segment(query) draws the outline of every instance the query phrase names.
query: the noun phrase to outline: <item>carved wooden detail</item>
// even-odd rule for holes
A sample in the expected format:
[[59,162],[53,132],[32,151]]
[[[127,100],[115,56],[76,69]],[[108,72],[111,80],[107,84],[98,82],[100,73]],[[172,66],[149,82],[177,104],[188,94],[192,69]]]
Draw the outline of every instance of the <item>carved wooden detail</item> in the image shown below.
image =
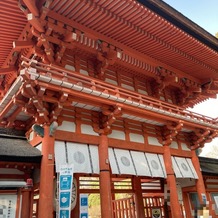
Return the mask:
[[195,130],[190,133],[188,133],[186,134],[187,140],[189,143],[189,148],[192,150],[198,149],[203,147],[205,143],[208,143],[212,141],[218,135],[218,131],[216,130],[210,130],[209,128],[205,129],[196,128]]
[[160,143],[164,145],[170,145],[172,142],[174,137],[176,137],[178,133],[182,130],[183,124],[183,122],[179,120],[178,122],[169,122],[164,126],[159,128],[159,131],[157,131],[157,137]]
[[93,117],[92,119],[93,123],[93,130],[99,134],[110,134],[112,130],[111,127],[111,125],[115,122],[117,118],[121,116],[121,115],[122,108],[118,105],[114,107],[103,108],[101,113],[92,113]]

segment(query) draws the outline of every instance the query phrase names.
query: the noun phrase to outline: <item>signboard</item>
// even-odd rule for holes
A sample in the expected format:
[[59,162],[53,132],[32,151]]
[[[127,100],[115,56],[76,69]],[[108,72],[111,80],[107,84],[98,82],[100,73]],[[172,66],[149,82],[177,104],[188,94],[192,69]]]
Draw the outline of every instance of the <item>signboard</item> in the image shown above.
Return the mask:
[[80,218],[88,218],[88,213],[81,213]]
[[10,194],[4,195],[6,194],[0,194],[0,217],[6,217],[15,218],[16,212],[17,199],[17,195]]
[[202,199],[204,204],[208,203],[207,202],[206,194],[202,193],[201,196],[202,194]]
[[161,218],[161,209],[159,208],[152,208],[152,218]]
[[60,166],[59,183],[59,218],[70,218],[71,208],[71,200],[72,190],[73,172],[73,165],[71,164],[66,164],[68,165],[64,165]]
[[218,208],[218,196],[214,196],[214,199],[216,207]]
[[88,218],[88,194],[80,194],[80,218]]

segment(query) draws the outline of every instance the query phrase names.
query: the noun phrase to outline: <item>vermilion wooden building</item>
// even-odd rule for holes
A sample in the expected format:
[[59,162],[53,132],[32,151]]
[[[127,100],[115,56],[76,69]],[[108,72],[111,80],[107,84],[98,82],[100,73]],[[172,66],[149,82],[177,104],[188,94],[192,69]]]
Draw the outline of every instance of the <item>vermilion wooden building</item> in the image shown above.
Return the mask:
[[[159,216],[179,218],[192,216],[191,208],[194,196],[189,194],[196,192],[199,205],[206,205],[213,217],[217,215],[213,209],[214,200],[210,193],[218,193],[217,184],[209,192],[202,175],[196,150],[217,136],[218,126],[217,120],[188,111],[187,108],[211,98],[215,98],[218,91],[218,42],[216,38],[160,0],[135,1],[131,0],[7,0],[0,2],[0,68],[0,124],[2,128],[26,131],[27,139],[31,145],[38,148],[43,155],[40,168],[40,177],[32,172],[34,199],[34,216],[31,209],[22,218],[30,217],[49,218],[55,216],[56,193],[55,182],[61,164],[74,163],[75,186],[77,202],[71,216],[79,218],[79,193],[100,193],[101,201],[101,218],[119,217],[152,217],[155,208],[160,212]],[[116,200],[116,193],[129,193],[133,198]],[[96,182],[93,189],[85,187],[87,177]],[[209,183],[216,182],[216,177],[210,177]],[[118,184],[122,183],[125,188],[120,189]],[[25,204],[25,200],[19,203]]]

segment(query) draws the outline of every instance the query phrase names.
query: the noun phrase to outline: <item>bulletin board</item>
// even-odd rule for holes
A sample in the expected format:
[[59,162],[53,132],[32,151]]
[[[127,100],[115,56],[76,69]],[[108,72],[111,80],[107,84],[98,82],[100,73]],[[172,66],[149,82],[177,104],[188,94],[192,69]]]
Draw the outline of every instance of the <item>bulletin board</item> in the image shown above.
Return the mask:
[[6,217],[15,218],[16,216],[17,199],[17,195],[13,194],[0,194],[0,218]]

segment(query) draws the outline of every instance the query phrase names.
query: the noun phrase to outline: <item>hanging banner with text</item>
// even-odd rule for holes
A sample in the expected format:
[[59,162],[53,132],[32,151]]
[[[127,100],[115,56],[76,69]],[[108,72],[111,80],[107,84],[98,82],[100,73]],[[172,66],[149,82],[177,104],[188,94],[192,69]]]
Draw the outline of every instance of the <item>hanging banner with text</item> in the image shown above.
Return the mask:
[[59,218],[70,218],[71,208],[71,200],[72,190],[73,172],[73,164],[65,164],[67,165],[62,165],[60,166],[59,181]]

